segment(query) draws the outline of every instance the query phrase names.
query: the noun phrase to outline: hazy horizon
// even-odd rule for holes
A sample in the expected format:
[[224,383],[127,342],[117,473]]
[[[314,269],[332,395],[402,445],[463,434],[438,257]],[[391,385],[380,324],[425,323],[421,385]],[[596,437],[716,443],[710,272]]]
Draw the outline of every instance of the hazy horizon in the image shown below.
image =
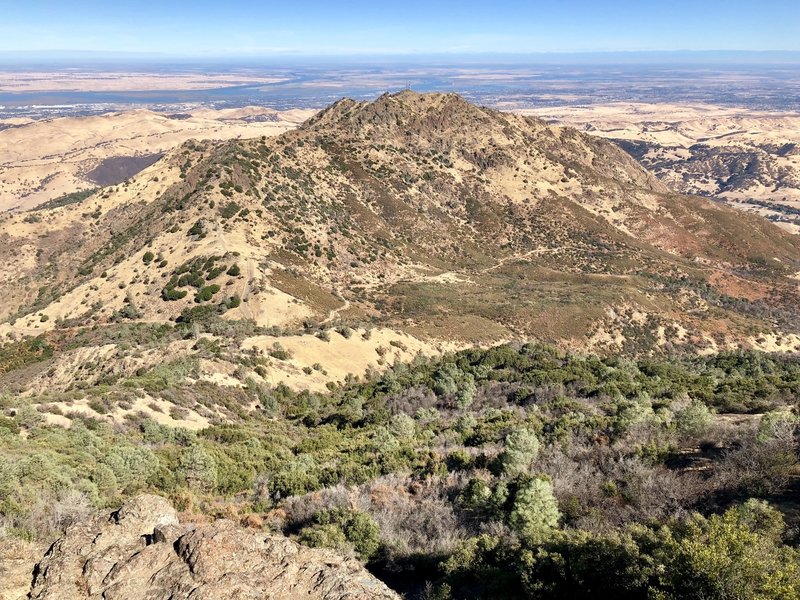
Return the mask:
[[6,51],[0,50],[0,64],[9,65],[18,64],[26,66],[36,63],[58,64],[79,61],[88,66],[101,66],[123,62],[142,65],[165,64],[248,66],[254,64],[262,65],[279,64],[361,64],[365,63],[384,64],[402,63],[409,64],[451,64],[478,65],[482,64],[575,65],[596,65],[628,64],[632,65],[707,64],[745,65],[750,64],[800,64],[800,51],[760,50],[694,50],[638,51],[554,52],[495,52],[469,53],[447,52],[434,53],[340,54],[313,54],[291,53],[284,54],[220,55],[197,56],[193,55],[147,52],[68,50],[28,50]]

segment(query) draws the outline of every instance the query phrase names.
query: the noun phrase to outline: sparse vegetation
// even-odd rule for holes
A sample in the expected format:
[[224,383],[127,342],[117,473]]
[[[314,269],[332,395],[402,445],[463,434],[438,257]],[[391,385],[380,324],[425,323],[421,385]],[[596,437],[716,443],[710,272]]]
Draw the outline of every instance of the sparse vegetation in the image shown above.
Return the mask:
[[92,188],[65,194],[54,199],[37,206],[36,210],[49,210],[81,202],[86,199],[95,194],[100,188]]

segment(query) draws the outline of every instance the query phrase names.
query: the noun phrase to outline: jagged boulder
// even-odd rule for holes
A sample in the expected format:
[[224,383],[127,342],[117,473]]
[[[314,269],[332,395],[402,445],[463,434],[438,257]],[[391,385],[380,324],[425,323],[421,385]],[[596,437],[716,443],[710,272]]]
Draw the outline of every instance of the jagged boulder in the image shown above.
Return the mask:
[[202,525],[181,524],[172,506],[163,498],[143,494],[113,513],[98,515],[68,528],[64,536],[54,543],[35,568],[29,598],[37,600],[162,600],[206,600],[319,598],[327,600],[396,599],[397,595],[367,572],[356,559],[342,557],[330,551],[306,548],[286,538],[241,528],[233,522],[224,520]]

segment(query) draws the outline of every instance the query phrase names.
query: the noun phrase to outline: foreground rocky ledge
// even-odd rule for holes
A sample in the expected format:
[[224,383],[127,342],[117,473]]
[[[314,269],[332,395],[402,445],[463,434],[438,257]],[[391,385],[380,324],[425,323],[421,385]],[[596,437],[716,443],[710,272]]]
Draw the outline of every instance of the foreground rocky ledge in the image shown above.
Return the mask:
[[327,600],[398,599],[397,595],[367,572],[356,559],[341,557],[329,551],[306,548],[284,537],[243,529],[232,522],[223,520],[198,526],[180,523],[175,510],[164,498],[144,495],[133,499],[111,514],[101,514],[68,528],[64,537],[55,542],[35,568],[29,598],[40,600],[102,599],[107,600],[205,600],[318,598]]

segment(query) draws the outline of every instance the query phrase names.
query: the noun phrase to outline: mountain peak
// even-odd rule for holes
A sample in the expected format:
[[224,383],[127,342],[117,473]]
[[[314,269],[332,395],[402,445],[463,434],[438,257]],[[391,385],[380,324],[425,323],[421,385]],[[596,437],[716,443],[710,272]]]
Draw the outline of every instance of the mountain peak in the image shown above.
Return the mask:
[[306,128],[316,129],[340,126],[350,130],[398,128],[413,133],[427,133],[445,130],[486,120],[489,115],[486,111],[470,103],[456,93],[420,93],[410,90],[404,90],[396,93],[385,93],[372,102],[356,102],[349,98],[345,98],[335,103],[306,124]]
[[[615,144],[527,117],[474,106],[456,94],[421,94],[407,90],[365,103],[343,98],[296,130],[278,137],[216,143],[189,143],[158,163],[158,180],[150,173],[133,180],[128,190],[109,191],[53,213],[42,212],[38,221],[9,216],[5,229],[23,235],[32,268],[0,286],[6,297],[20,299],[8,312],[17,312],[14,331],[39,332],[61,326],[123,320],[246,320],[264,328],[325,327],[328,323],[379,324],[384,345],[416,352],[441,344],[533,338],[553,343],[618,351],[637,327],[651,333],[634,337],[679,345],[750,343],[754,331],[775,331],[762,315],[777,316],[791,333],[797,325],[790,309],[797,296],[796,282],[787,278],[800,270],[799,242],[765,221],[697,198],[673,194]],[[756,289],[764,305],[748,308],[747,319],[728,318],[737,307],[718,298]],[[284,371],[322,388],[326,384],[317,370],[289,364]],[[11,264],[20,260],[0,247],[0,257]],[[39,261],[38,244],[48,244],[49,254]],[[75,230],[87,241],[74,248]],[[372,361],[370,352],[362,353],[364,367]],[[664,331],[683,332],[669,341]],[[730,323],[720,335],[722,317]],[[49,239],[37,236],[46,227]]]

